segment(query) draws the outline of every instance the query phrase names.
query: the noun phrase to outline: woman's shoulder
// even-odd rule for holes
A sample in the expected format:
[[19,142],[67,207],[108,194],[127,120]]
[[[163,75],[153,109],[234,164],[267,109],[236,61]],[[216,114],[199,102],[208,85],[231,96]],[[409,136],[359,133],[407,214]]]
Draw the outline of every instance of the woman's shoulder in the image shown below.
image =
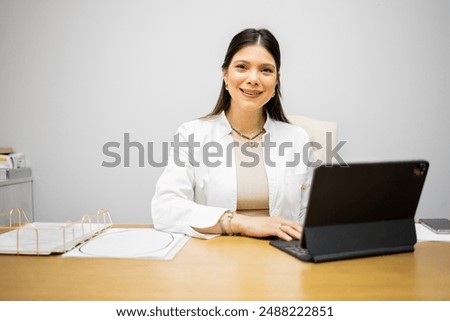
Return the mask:
[[306,130],[302,127],[301,126],[286,122],[274,120],[272,120],[274,126],[273,126],[277,133],[282,135],[285,136],[290,137],[294,136],[300,138],[304,140],[309,140],[309,136]]
[[210,132],[213,128],[217,128],[218,124],[223,124],[223,114],[218,115],[206,116],[194,119],[184,122],[179,126],[178,131],[180,131],[199,134],[200,133]]

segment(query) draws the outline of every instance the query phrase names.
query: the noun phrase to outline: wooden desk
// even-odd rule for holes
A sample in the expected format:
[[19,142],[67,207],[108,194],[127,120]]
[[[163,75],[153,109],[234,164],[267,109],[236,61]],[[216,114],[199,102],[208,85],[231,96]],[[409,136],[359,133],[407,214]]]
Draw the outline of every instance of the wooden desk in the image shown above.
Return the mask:
[[59,256],[28,256],[0,255],[0,300],[199,300],[203,301],[214,300],[280,300],[284,301],[295,300],[450,300],[450,243],[417,243],[416,252],[317,264],[302,262],[270,246],[268,241],[242,237],[224,237],[208,240],[191,239],[172,261],[63,258]]

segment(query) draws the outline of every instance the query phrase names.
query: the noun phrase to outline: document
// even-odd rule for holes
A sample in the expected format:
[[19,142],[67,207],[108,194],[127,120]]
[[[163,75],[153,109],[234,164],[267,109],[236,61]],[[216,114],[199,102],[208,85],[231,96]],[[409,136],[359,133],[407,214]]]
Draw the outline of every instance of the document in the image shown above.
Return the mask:
[[80,245],[72,250],[64,254],[63,257],[92,258],[115,258],[138,259],[150,259],[171,260],[177,254],[190,238],[183,234],[160,231],[150,228],[112,228],[94,237],[89,241]]
[[71,223],[36,222],[32,223],[28,223],[18,228],[9,231],[5,226],[0,229],[8,231],[0,234],[0,254],[6,254],[43,255],[49,255],[53,253],[63,253],[73,248],[78,244],[87,240],[104,230],[112,226],[108,223]]

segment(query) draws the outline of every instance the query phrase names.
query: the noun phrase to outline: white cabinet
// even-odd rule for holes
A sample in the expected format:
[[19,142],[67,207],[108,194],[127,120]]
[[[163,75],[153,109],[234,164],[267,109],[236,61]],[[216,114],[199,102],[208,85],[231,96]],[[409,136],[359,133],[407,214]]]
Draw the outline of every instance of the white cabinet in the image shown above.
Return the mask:
[[[3,180],[0,180],[0,213],[4,213],[8,211],[13,208],[20,208],[24,210],[27,216],[30,221],[34,221],[33,212],[33,184],[32,177],[28,177],[24,178]],[[0,224],[4,224],[4,222],[0,222]]]

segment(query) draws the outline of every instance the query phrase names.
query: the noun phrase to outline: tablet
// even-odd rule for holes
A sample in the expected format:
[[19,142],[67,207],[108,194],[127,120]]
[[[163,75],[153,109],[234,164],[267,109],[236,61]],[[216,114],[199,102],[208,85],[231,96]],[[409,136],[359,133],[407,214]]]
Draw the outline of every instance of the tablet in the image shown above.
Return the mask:
[[436,218],[432,219],[419,219],[419,222],[424,226],[436,233],[441,234],[450,234],[450,220],[448,219],[439,218]]

